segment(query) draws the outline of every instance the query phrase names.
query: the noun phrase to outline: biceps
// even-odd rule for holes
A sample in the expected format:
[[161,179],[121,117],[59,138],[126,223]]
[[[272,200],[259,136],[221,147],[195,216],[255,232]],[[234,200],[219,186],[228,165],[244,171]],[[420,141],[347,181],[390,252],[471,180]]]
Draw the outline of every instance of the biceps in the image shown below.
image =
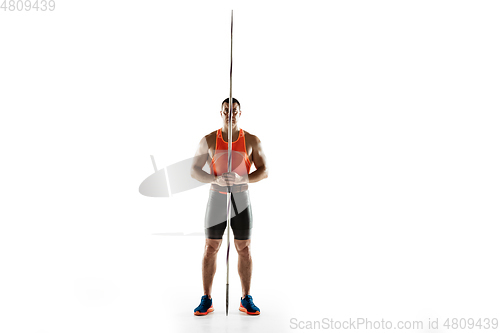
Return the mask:
[[192,166],[193,167],[198,167],[203,168],[203,167],[205,164],[206,163],[208,154],[203,154],[205,155],[196,155],[193,157]]
[[206,141],[207,140],[202,139],[199,144],[192,162],[192,167],[198,167],[202,168],[205,164],[207,160],[208,156],[208,147]]
[[259,143],[255,148],[255,149],[253,152],[253,161],[256,169],[267,166],[267,162],[266,157],[263,151],[261,144]]

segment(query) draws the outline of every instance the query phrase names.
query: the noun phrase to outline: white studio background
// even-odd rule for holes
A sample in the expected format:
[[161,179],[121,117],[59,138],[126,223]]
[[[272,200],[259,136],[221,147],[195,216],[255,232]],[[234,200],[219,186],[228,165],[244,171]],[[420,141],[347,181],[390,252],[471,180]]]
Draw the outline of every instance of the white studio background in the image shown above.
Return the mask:
[[[79,1],[57,0],[54,12],[0,12],[0,138],[1,142],[0,279],[0,332],[173,332],[205,330],[290,332],[292,318],[302,321],[364,317],[373,320],[418,320],[499,316],[500,304],[498,241],[500,168],[499,145],[500,3],[493,1],[418,1],[206,2],[124,1]],[[231,317],[242,321],[225,322],[225,240],[219,258],[213,293],[217,311],[209,318],[194,318],[191,313],[201,297],[201,264],[204,236],[165,236],[160,233],[202,233],[208,186],[165,198],[148,198],[138,192],[139,184],[154,171],[149,155],[154,155],[159,169],[191,157],[201,137],[221,126],[220,103],[229,95],[230,10],[234,9],[233,94],[242,104],[241,128],[260,137],[270,165],[270,177],[250,187],[254,215],[252,295],[263,312],[257,319],[238,316],[239,284],[234,246],[231,253]]]

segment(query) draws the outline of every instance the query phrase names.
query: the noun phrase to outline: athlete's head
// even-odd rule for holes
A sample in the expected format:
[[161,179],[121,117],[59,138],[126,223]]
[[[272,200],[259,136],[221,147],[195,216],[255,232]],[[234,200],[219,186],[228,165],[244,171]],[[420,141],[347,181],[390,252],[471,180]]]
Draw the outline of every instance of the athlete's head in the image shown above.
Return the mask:
[[[241,115],[240,104],[238,100],[234,98],[232,98],[233,106],[233,110],[232,119],[233,125],[234,127],[237,123]],[[229,98],[227,98],[222,102],[221,109],[220,113],[221,115],[222,120],[223,118],[224,123],[227,123],[229,119]]]

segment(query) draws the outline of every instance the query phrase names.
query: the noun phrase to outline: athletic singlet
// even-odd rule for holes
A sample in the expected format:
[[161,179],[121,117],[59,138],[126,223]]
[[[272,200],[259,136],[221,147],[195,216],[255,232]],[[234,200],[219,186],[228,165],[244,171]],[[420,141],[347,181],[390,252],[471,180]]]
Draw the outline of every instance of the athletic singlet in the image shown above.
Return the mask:
[[[231,151],[232,159],[232,172],[234,172],[241,176],[250,174],[249,173],[251,165],[247,154],[243,129],[240,129],[238,139],[232,143],[232,153]],[[228,156],[228,143],[223,140],[221,129],[218,128],[216,142],[215,153],[210,164],[210,172],[216,176],[222,175],[223,173],[227,172]]]

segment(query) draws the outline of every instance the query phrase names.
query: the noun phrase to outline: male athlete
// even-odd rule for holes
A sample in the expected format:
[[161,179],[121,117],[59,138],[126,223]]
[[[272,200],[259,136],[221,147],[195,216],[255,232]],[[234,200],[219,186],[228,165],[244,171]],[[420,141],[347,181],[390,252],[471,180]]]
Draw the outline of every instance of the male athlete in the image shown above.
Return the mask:
[[[220,113],[223,121],[222,128],[212,132],[201,139],[193,161],[191,175],[200,182],[211,183],[205,218],[205,230],[206,240],[202,266],[203,286],[204,294],[198,307],[194,309],[194,315],[205,315],[214,310],[211,295],[212,284],[216,269],[216,259],[227,223],[227,186],[232,186],[232,213],[230,222],[234,237],[234,244],[238,254],[238,272],[241,280],[242,292],[239,310],[250,315],[260,315],[260,309],[254,305],[250,291],[252,267],[252,260],[250,250],[250,240],[252,224],[252,210],[249,196],[248,183],[254,183],[268,177],[268,170],[266,164],[266,159],[259,138],[239,128],[238,121],[241,115],[240,103],[233,97],[233,107],[232,124],[228,127],[229,117],[229,98],[223,101]],[[232,130],[232,172],[227,172],[228,156],[228,130]],[[202,170],[206,162],[210,167],[210,174]],[[249,174],[252,162],[257,170]]]

